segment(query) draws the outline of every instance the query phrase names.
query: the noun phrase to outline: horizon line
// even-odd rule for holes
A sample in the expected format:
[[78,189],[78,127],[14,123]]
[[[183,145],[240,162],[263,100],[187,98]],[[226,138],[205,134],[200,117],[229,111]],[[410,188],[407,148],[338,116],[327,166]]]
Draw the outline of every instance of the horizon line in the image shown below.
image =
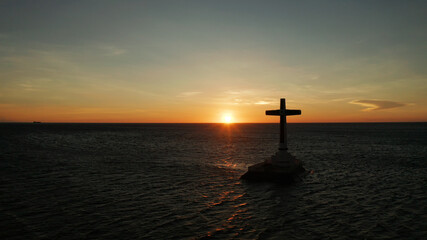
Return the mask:
[[[0,122],[0,124],[5,123],[22,123],[45,124],[223,124],[227,125],[238,124],[277,124],[280,122],[235,122],[231,123],[215,122],[40,122],[34,122],[7,121],[3,122]],[[340,123],[346,124],[344,123],[427,123],[427,121],[367,121],[365,122],[291,122],[286,124],[318,124],[323,123],[327,124]]]

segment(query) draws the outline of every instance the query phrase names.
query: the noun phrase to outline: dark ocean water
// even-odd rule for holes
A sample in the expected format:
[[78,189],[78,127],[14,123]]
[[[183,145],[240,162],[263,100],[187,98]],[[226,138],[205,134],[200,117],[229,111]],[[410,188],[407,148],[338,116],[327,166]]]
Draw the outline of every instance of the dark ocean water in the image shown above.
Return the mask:
[[0,239],[7,239],[259,239],[424,239],[427,234],[427,123],[372,124],[288,124],[289,151],[305,163],[305,168],[312,172],[293,185],[287,186],[270,183],[252,183],[239,180],[249,165],[262,161],[276,151],[279,134],[277,124],[233,124],[229,126],[220,124],[0,124]]

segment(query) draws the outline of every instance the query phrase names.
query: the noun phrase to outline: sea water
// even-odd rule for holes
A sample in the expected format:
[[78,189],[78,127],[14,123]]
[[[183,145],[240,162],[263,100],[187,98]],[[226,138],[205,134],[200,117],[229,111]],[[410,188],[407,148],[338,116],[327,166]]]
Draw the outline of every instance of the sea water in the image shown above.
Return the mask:
[[292,185],[288,186],[265,182],[248,182],[238,179],[250,165],[263,161],[275,153],[278,146],[279,124],[36,124],[22,124],[2,123],[0,129],[0,239],[249,239],[423,239],[427,234],[427,123],[301,124],[288,124],[289,151],[303,162],[308,174]]

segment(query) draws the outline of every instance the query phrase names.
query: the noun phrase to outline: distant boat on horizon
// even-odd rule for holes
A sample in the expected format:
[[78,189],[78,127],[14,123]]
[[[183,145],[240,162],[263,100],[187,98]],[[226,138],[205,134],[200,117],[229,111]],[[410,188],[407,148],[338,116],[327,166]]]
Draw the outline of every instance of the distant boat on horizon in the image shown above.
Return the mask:
[[39,121],[33,121],[33,123],[42,123]]

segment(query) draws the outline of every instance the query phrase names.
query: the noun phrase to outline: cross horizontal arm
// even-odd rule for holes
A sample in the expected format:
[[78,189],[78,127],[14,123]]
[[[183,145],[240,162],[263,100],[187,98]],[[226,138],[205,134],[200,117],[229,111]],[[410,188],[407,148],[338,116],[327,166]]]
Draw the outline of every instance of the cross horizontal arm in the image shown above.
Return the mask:
[[296,110],[286,109],[286,115],[301,115],[301,110]]
[[278,116],[283,115],[281,116],[286,115],[301,115],[301,110],[294,110],[288,109],[284,111],[282,110],[268,110],[266,111],[266,115],[274,115]]
[[281,115],[281,110],[267,110],[266,113],[266,115]]

